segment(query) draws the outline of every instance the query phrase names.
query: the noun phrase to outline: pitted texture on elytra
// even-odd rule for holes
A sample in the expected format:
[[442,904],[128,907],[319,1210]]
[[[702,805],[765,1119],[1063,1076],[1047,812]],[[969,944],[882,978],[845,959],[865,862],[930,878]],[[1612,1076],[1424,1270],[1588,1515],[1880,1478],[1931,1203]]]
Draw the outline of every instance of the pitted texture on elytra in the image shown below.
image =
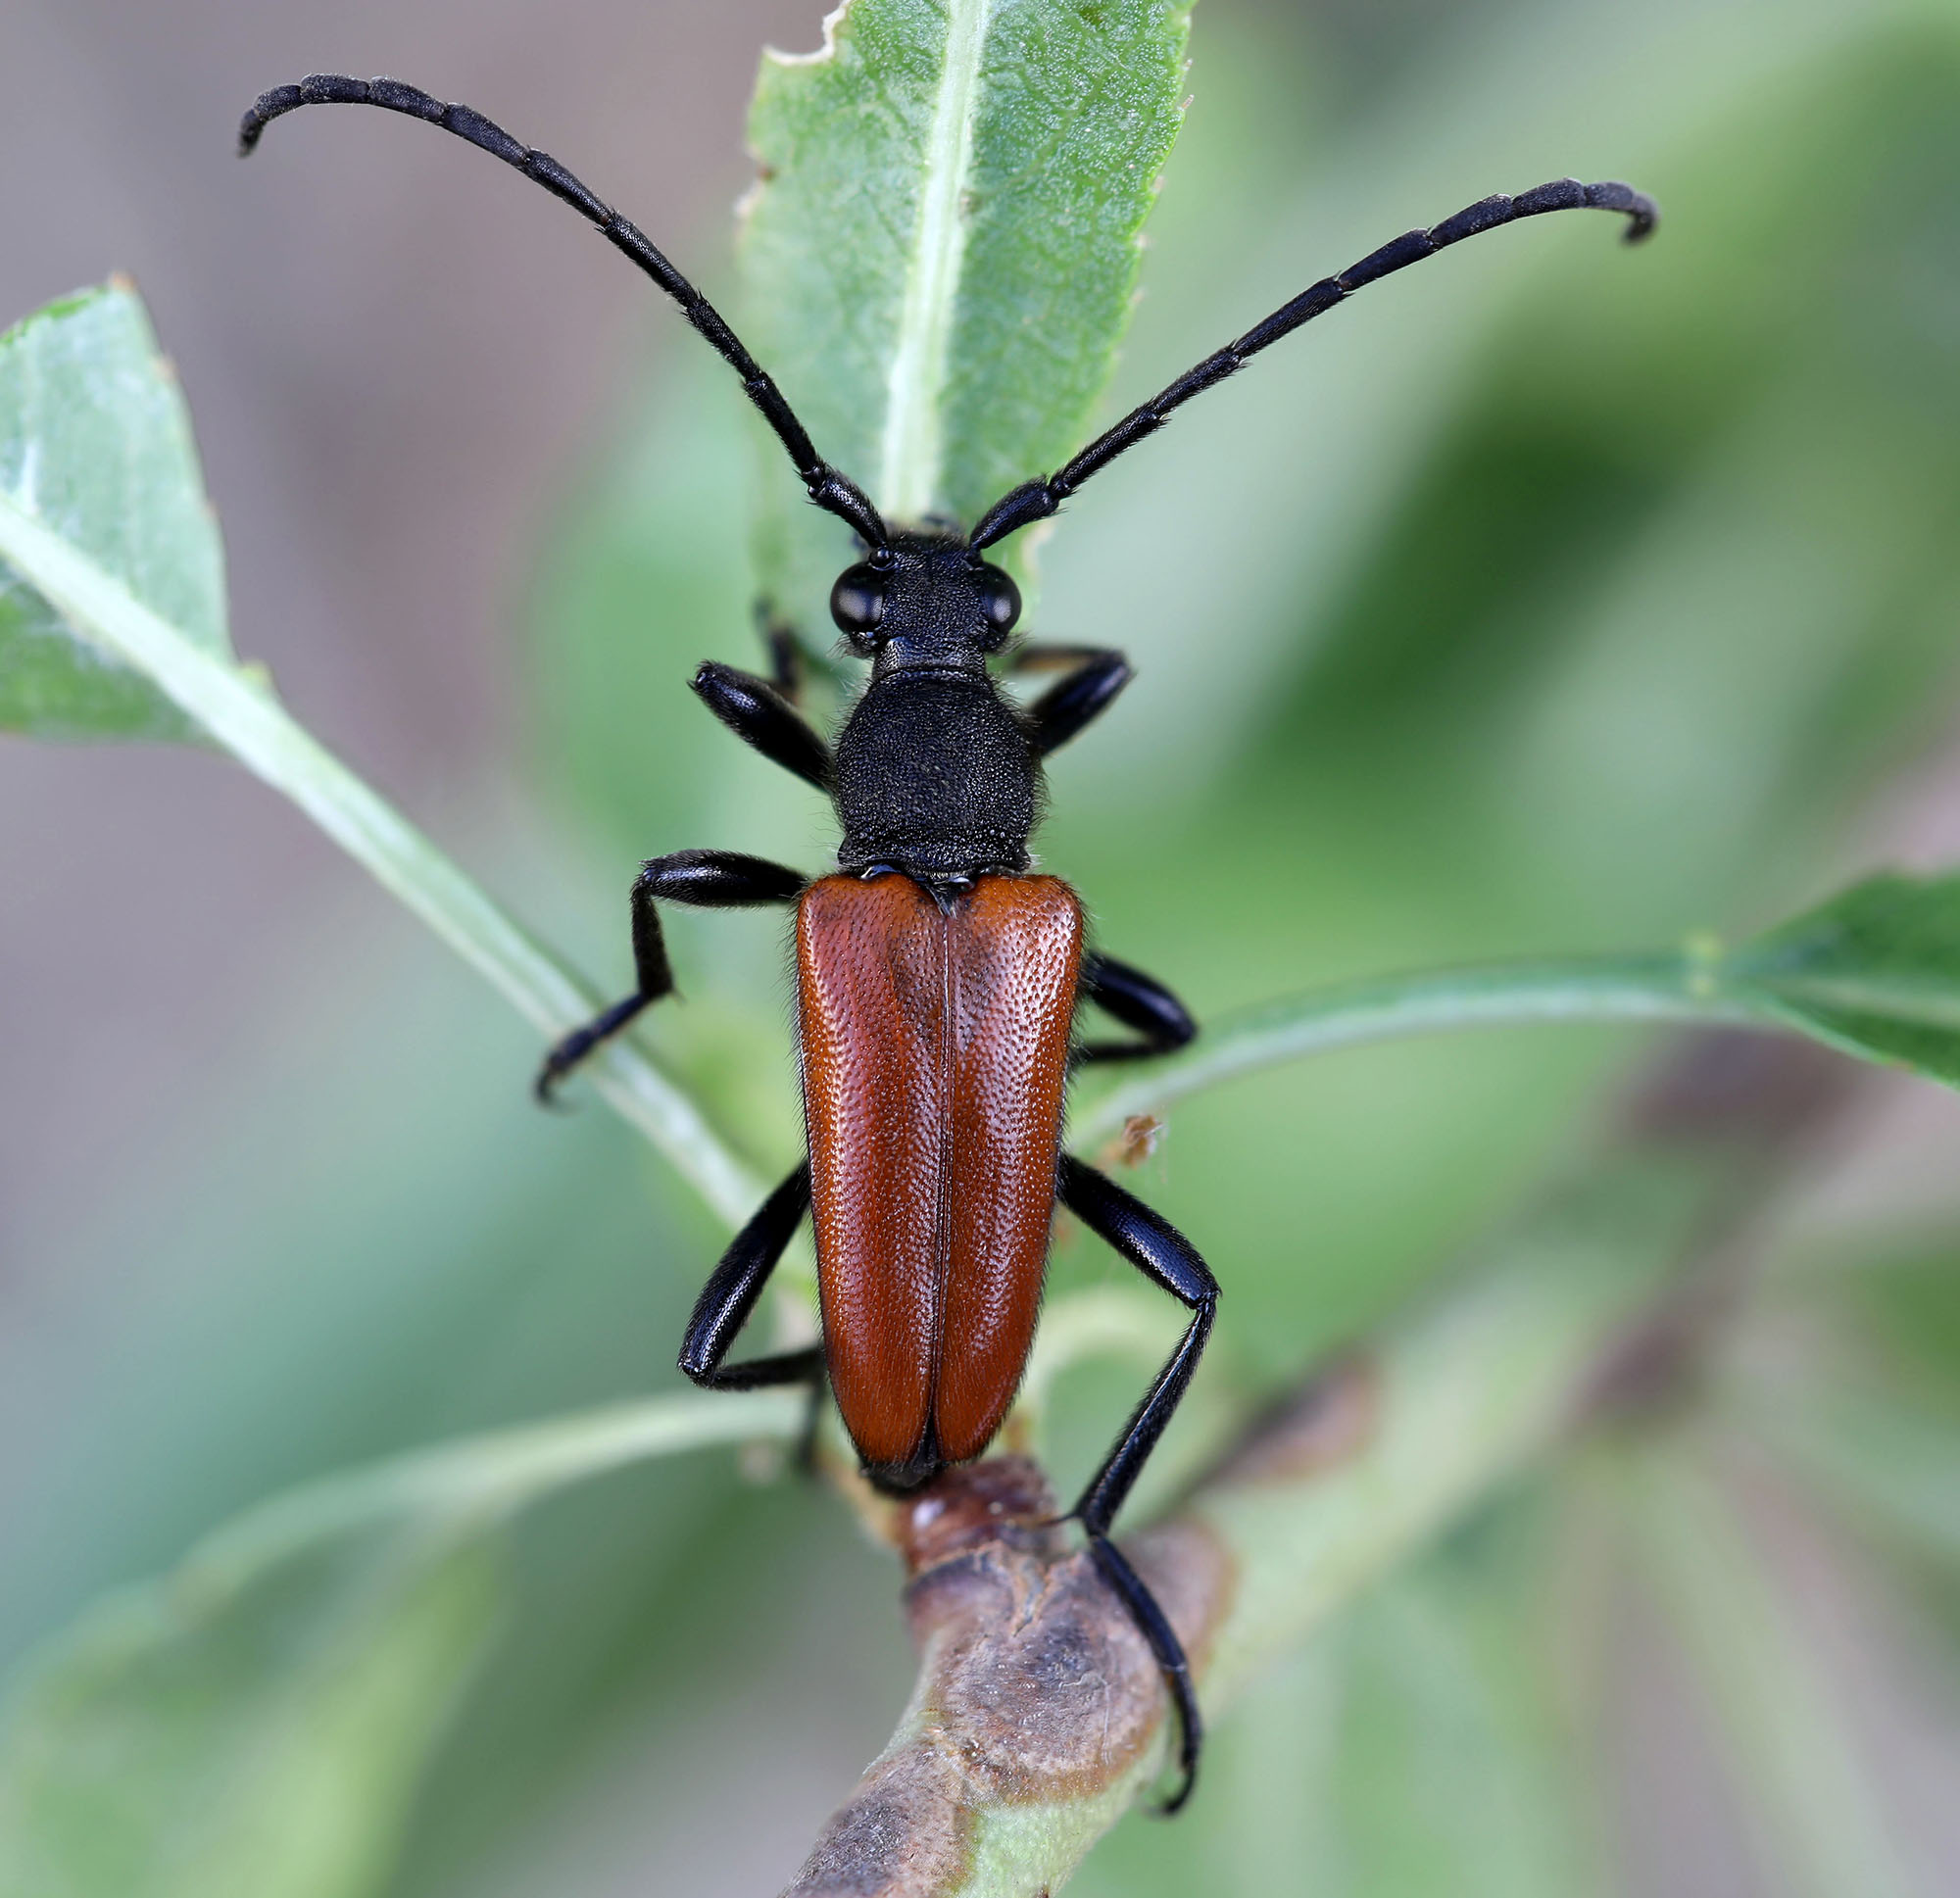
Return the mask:
[[942,905],[909,877],[823,878],[803,896],[798,922],[800,1030],[824,1331],[833,1388],[849,1431],[866,1464],[910,1481],[979,1453],[998,1429],[1020,1380],[1038,1314],[1054,1201],[1069,1032],[1081,955],[1082,918],[1075,895],[1057,878],[988,876]]

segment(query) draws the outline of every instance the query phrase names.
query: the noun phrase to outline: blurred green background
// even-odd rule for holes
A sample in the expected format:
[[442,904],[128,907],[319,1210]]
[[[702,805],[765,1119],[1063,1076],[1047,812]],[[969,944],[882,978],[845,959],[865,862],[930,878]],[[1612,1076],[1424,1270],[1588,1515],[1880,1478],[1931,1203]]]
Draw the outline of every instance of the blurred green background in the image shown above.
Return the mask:
[[[1096,483],[1042,550],[1036,633],[1127,647],[1140,672],[1117,713],[1056,760],[1043,861],[1083,889],[1108,949],[1160,974],[1203,1016],[1326,978],[1469,957],[1642,946],[1765,922],[1873,863],[1960,857],[1960,773],[1948,761],[1960,604],[1960,8],[1778,0],[1263,6],[1201,0],[1185,135],[1168,172],[1112,412],[1392,232],[1559,173],[1631,177],[1664,204],[1660,237],[1632,255],[1581,218],[1484,239],[1316,325]],[[5,273],[9,317],[117,263],[137,266],[199,419],[236,562],[239,648],[271,658],[290,703],[610,988],[627,976],[621,891],[635,858],[687,845],[820,863],[832,845],[819,802],[720,734],[683,687],[701,657],[748,663],[750,441],[726,374],[564,219],[470,157],[348,118],[269,179],[220,171],[229,119],[260,87],[315,67],[395,72],[479,105],[575,166],[721,286],[743,97],[759,42],[814,44],[815,7],[466,9],[185,8],[172,33],[129,8],[17,4],[6,12],[16,150],[62,133],[63,100],[128,105]],[[0,749],[7,1159],[0,1159],[0,1659],[272,1487],[386,1449],[677,1384],[671,1351],[720,1236],[681,1186],[599,1107],[546,1120],[525,1102],[531,1038],[469,977],[225,765]],[[1630,1548],[1621,1480],[1592,1463],[1523,1486],[1284,1668],[1217,1735],[1202,1798],[1174,1828],[1129,1820],[1081,1874],[1084,1892],[1681,1893],[1814,1891],[1765,1829],[1698,1655]],[[710,1454],[598,1482],[524,1521],[504,1637],[413,1810],[399,1898],[774,1889],[892,1726],[912,1675],[891,1569],[828,1495]],[[1960,1498],[1955,1104],[1906,1080],[1876,1084],[1860,1131],[1784,1215],[1759,1293],[1687,1433],[1759,1553],[1914,1890],[1959,1878]],[[1194,1422],[1391,1314],[1567,1151],[1639,1048],[1626,1034],[1563,1029],[1356,1050],[1185,1102],[1136,1184],[1206,1250],[1227,1296]],[[781,933],[765,919],[674,916],[685,1001],[647,1030],[765,1167],[787,1166],[797,1138]],[[1063,1490],[1091,1465],[1134,1395],[1134,1370],[1094,1366],[1065,1386],[1049,1446]],[[1916,1445],[1885,1468],[1824,1432],[1794,1463],[1777,1420],[1856,1405]],[[172,126],[149,198],[100,182],[136,162],[144,123]],[[1077,1241],[1057,1256],[1056,1289],[1122,1281],[1110,1255]]]

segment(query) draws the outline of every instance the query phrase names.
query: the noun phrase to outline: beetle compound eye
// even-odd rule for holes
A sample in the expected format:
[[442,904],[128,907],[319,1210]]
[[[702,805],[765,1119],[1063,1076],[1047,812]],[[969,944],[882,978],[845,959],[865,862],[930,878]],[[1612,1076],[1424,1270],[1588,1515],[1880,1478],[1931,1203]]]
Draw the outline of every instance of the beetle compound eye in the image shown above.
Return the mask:
[[857,642],[868,640],[883,618],[886,605],[886,585],[884,576],[870,563],[859,563],[846,570],[833,586],[830,605],[833,618],[839,629]]
[[982,563],[980,570],[982,589],[982,608],[987,623],[993,634],[1003,638],[1011,631],[1020,614],[1022,604],[1018,588],[1005,572],[990,564]]

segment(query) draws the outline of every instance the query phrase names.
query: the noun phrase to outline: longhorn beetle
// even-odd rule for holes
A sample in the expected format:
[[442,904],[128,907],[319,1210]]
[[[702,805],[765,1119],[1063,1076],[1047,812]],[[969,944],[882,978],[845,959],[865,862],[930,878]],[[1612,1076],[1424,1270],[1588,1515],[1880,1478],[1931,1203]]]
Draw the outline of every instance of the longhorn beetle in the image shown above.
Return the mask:
[[[1122,418],[1055,472],[1013,487],[966,534],[948,524],[888,525],[861,488],[819,457],[788,403],[713,307],[644,234],[548,155],[524,146],[475,111],[390,79],[318,75],[266,92],[241,121],[240,155],[251,153],[269,122],[309,104],[368,104],[424,121],[489,151],[571,206],[657,283],[737,374],[816,504],[852,527],[864,555],[835,581],[829,608],[851,656],[870,661],[870,681],[830,744],[798,711],[794,642],[777,632],[771,679],[706,661],[692,687],[738,738],[832,798],[844,832],[836,872],[819,878],[738,852],[686,850],[646,862],[630,894],[636,990],[552,1048],[535,1084],[542,1099],[591,1050],[674,988],[657,904],[795,906],[799,1044],[808,1151],[728,1247],[694,1307],[678,1364],[710,1389],[828,1382],[870,1483],[901,1495],[987,1449],[1013,1399],[1033,1341],[1056,1199],[1192,1314],[1188,1329],[1073,1509],[1099,1572],[1134,1619],[1160,1667],[1179,1722],[1181,1783],[1162,1810],[1177,1811],[1194,1785],[1202,1729],[1185,1653],[1165,1615],[1109,1535],[1112,1521],[1184,1394],[1210,1332],[1220,1288],[1190,1241],[1122,1188],[1060,1148],[1065,1086],[1071,1066],[1162,1055],[1194,1038],[1193,1017],[1160,982],[1084,945],[1084,909],[1068,884],[1033,871],[1027,843],[1041,809],[1042,760],[1102,712],[1133,675],[1116,650],[1024,643],[1005,657],[1008,669],[1061,669],[1062,677],[1024,710],[1003,698],[987,660],[1006,652],[1021,608],[1015,583],[982,552],[1059,510],[1081,484],[1255,355],[1375,280],[1470,236],[1542,213],[1590,208],[1624,214],[1630,242],[1655,227],[1655,204],[1624,183],[1563,180],[1482,200],[1433,227],[1405,232],[1335,276],[1318,281]],[[730,1365],[726,1356],[805,1214],[814,1217],[823,1341],[819,1345]],[[1074,1016],[1086,998],[1131,1033],[1126,1039],[1073,1043]]]

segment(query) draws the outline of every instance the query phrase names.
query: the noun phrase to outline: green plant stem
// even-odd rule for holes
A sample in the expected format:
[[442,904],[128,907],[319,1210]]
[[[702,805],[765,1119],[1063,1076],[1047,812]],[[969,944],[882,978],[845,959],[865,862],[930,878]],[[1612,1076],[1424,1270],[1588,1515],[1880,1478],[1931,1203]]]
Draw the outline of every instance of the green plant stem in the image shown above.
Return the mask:
[[[447,857],[290,717],[268,689],[241,670],[204,652],[34,516],[0,495],[0,556],[60,609],[86,638],[143,673],[220,746],[293,802],[547,1036],[557,1038],[590,1018],[600,1004],[594,992],[518,926]],[[608,1102],[654,1143],[731,1227],[749,1216],[762,1185],[723,1143],[689,1096],[633,1046],[616,1040],[591,1057],[590,1078]]]
[[177,1587],[232,1586],[293,1555],[351,1530],[397,1521],[471,1533],[564,1486],[638,1462],[718,1444],[794,1437],[803,1425],[808,1402],[799,1390],[780,1389],[743,1392],[684,1392],[609,1406],[470,1436],[333,1475],[275,1496],[210,1535],[188,1558],[173,1578]]
[[1371,1042],[1447,1030],[1551,1023],[1693,1023],[1788,1029],[1790,1024],[1720,986],[1717,970],[1706,958],[1685,951],[1469,966],[1329,987],[1239,1010],[1210,1021],[1197,1044],[1095,1097],[1071,1122],[1071,1139],[1089,1147],[1121,1132],[1124,1122],[1222,1081],[1297,1058]]

